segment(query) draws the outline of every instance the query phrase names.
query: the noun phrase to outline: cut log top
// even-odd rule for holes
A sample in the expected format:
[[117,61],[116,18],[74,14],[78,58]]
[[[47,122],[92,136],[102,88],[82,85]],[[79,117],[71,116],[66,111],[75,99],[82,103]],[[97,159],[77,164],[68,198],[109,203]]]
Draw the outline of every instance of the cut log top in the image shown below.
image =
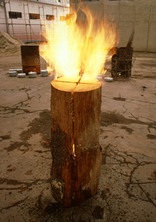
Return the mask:
[[55,89],[66,92],[83,92],[95,90],[101,87],[101,82],[96,79],[85,79],[82,78],[79,84],[78,82],[80,78],[80,77],[69,78],[67,77],[62,77],[58,79],[52,81],[51,84]]

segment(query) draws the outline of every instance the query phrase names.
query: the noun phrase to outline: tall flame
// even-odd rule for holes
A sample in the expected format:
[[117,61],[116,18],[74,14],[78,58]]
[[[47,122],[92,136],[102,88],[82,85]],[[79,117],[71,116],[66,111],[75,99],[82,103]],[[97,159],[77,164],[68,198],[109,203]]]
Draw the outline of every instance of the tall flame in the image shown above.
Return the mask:
[[40,47],[40,52],[41,56],[45,59],[51,68],[55,70],[56,77],[61,75],[69,77],[74,77],[78,76],[82,73],[88,77],[96,77],[101,71],[104,67],[104,65],[108,51],[114,46],[115,40],[115,35],[112,28],[107,24],[103,22],[97,24],[90,10],[86,8],[82,8],[83,11],[86,17],[86,23],[85,29],[77,23],[77,13],[73,12],[68,21],[59,22],[55,24],[51,25],[47,25],[45,31],[45,37],[48,42]]

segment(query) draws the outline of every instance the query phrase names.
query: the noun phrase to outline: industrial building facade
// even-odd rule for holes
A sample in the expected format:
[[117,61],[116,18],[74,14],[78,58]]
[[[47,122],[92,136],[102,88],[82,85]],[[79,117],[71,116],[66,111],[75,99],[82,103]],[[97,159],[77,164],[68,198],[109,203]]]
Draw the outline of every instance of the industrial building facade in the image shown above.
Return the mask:
[[43,36],[45,24],[50,24],[58,22],[65,22],[67,17],[69,13],[69,0],[0,0],[0,30],[6,32],[15,37],[25,42],[42,41],[44,40]]

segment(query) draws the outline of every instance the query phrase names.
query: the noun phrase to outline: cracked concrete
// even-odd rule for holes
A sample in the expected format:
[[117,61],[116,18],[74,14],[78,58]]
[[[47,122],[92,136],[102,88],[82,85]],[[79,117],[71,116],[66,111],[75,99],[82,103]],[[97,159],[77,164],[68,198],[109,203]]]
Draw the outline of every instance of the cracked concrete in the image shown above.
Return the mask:
[[[155,222],[156,218],[156,118],[155,110],[156,108],[156,55],[148,53],[134,53],[132,77],[127,81],[103,82],[102,95],[101,125],[100,132],[100,142],[103,154],[101,174],[99,188],[97,195],[77,207],[65,208],[56,203],[51,194],[50,181],[51,158],[50,143],[50,100],[51,92],[50,85],[51,77],[44,78],[39,76],[34,79],[24,78],[26,79],[14,78],[8,77],[7,72],[9,68],[21,68],[20,55],[5,57],[0,57],[0,91],[1,95],[0,112],[0,206],[0,221],[11,222],[21,222],[25,221],[38,222],[48,222],[52,221],[57,222],[122,222]],[[41,60],[43,70],[46,64]]]

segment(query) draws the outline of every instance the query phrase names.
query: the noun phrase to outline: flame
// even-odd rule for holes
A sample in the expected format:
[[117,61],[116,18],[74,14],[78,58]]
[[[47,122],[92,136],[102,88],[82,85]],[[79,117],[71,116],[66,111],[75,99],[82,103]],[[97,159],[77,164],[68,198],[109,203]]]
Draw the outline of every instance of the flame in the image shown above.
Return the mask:
[[49,66],[47,67],[48,75],[51,76],[52,76],[54,70]]
[[72,148],[73,152],[73,156],[76,157],[75,148],[75,144],[73,144]]
[[49,65],[50,69],[55,70],[55,77],[61,76],[65,76],[70,78],[80,76],[78,75],[83,75],[83,78],[87,77],[91,78],[92,77],[94,78],[104,70],[104,65],[106,60],[106,56],[108,52],[114,45],[116,37],[112,27],[102,21],[101,23],[97,23],[90,10],[86,8],[80,8],[84,13],[86,17],[86,25],[85,29],[77,23],[77,13],[72,11],[72,16],[69,16],[68,21],[64,21],[60,22],[50,25],[46,25],[45,30],[45,36],[47,43],[40,46],[40,53],[42,57],[46,60]]

